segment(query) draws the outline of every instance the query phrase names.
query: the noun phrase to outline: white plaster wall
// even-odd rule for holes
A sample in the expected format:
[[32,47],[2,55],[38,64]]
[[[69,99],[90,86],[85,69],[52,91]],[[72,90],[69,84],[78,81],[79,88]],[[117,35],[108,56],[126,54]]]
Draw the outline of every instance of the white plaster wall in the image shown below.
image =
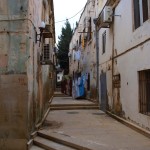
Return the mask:
[[[118,14],[122,16],[120,17],[115,17],[114,19],[115,45],[115,49],[117,50],[117,54],[121,54],[121,53],[126,51],[126,50],[130,49],[132,50],[123,55],[117,58],[117,64],[115,68],[115,72],[119,72],[121,76],[121,83],[120,94],[122,106],[122,108],[125,113],[125,117],[140,125],[141,126],[150,128],[150,117],[143,115],[139,113],[139,107],[138,80],[138,71],[148,69],[150,69],[149,59],[150,51],[149,52],[150,47],[150,43],[149,41],[142,44],[142,45],[138,46],[137,45],[144,41],[150,37],[150,20],[147,21],[141,26],[138,29],[134,30],[133,26],[134,22],[133,13],[133,8],[132,1],[128,0],[122,0],[119,4],[115,11],[115,14]],[[136,48],[131,48],[135,46],[137,46]]]
[[[135,30],[134,29],[133,6],[132,0],[121,0],[115,9],[114,14],[117,15],[121,15],[121,17],[115,15],[113,22],[109,29],[100,29],[99,32],[99,51],[100,73],[102,70],[106,72],[107,78],[107,87],[108,103],[111,108],[113,104],[112,83],[112,52],[114,49],[114,56],[124,53],[124,54],[116,58],[114,62],[114,74],[120,73],[121,77],[120,100],[122,105],[122,109],[125,114],[125,118],[129,119],[143,127],[148,128],[150,127],[150,117],[139,113],[139,109],[138,78],[138,71],[143,70],[150,69],[149,57],[150,55],[150,40],[149,42],[150,34],[150,19],[146,21],[143,25]],[[102,33],[106,30],[106,52],[102,55]],[[101,8],[97,4],[96,12],[97,18],[101,10]],[[113,32],[114,34],[114,48],[113,45]],[[132,50],[126,53],[125,53],[125,52],[130,49]],[[141,41],[144,43],[140,46]],[[101,1],[101,3],[103,2],[105,1]],[[147,40],[147,42],[143,42]],[[110,67],[109,69],[108,64]]]

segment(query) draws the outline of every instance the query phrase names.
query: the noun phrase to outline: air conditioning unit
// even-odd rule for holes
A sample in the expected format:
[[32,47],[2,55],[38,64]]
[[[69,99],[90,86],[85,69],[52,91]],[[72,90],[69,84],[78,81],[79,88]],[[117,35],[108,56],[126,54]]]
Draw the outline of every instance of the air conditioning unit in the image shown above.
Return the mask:
[[112,12],[113,14],[112,7],[110,6],[105,6],[105,7],[102,13],[103,21],[104,23],[108,23],[112,22]]
[[105,6],[105,7],[102,12],[100,16],[100,19],[99,22],[100,20],[99,25],[101,28],[109,28],[110,24],[112,21],[112,17],[113,11],[111,6]]

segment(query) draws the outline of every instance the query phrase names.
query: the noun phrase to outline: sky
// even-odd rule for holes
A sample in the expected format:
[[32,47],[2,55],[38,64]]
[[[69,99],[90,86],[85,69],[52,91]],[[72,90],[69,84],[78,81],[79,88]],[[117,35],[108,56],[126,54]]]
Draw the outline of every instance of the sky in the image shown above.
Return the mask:
[[58,43],[58,37],[61,33],[61,30],[64,25],[65,21],[57,23],[59,21],[65,20],[69,18],[70,18],[75,15],[75,17],[69,20],[70,23],[72,28],[74,28],[77,20],[78,22],[80,17],[80,16],[82,12],[82,11],[81,12],[77,15],[76,15],[82,8],[84,8],[85,4],[86,4],[87,0],[54,0],[54,5],[55,21],[55,25],[56,39],[56,43]]

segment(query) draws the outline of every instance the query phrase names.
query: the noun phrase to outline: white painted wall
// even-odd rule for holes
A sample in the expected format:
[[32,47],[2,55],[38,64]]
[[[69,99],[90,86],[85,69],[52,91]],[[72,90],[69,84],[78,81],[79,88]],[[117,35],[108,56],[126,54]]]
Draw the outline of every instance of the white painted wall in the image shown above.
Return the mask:
[[[114,8],[114,14],[119,16],[114,16],[113,21],[110,26],[110,28],[105,29],[101,28],[99,31],[99,68],[100,72],[106,72],[107,82],[107,89],[108,103],[110,111],[114,111],[114,99],[116,96],[116,90],[113,90],[112,85],[113,79],[113,75],[120,74],[121,78],[120,97],[120,106],[122,109],[122,115],[127,119],[143,127],[148,128],[150,127],[150,117],[139,113],[139,96],[138,92],[139,88],[138,77],[138,71],[143,70],[150,69],[150,65],[149,61],[150,51],[149,52],[150,46],[150,19],[148,20],[141,26],[135,30],[134,27],[133,4],[133,1],[129,0],[121,0]],[[94,31],[95,29],[92,21],[92,27],[93,35],[92,39],[86,46],[82,51],[82,56],[83,58],[80,63],[84,65],[79,67],[83,69],[81,71],[90,72],[91,78],[91,85],[96,85],[96,77],[94,80],[94,75],[96,72],[96,67],[92,64],[96,63],[96,44]],[[80,17],[79,25],[82,25],[85,17],[89,15],[89,10],[93,10],[93,13],[90,13],[92,19],[97,18],[102,10],[105,4],[106,4],[106,0],[95,0],[95,5],[93,9],[91,6],[86,7],[82,14],[81,19]],[[102,35],[106,29],[106,51],[103,55],[102,53]],[[73,46],[79,38],[79,34],[76,29],[70,45],[70,50],[72,50]],[[77,62],[70,61],[70,75],[72,72],[77,70]],[[112,61],[113,54],[115,56],[120,55]],[[143,42],[143,44],[139,44]]]
[[[108,102],[109,106],[113,108],[113,104],[112,83],[112,78],[111,71],[107,67],[109,62],[112,70],[111,60],[112,56],[112,52],[114,49],[114,56],[119,55],[117,54],[126,53],[116,58],[114,62],[114,75],[119,73],[121,76],[120,100],[122,106],[122,110],[126,118],[129,119],[139,125],[146,128],[150,128],[150,117],[139,113],[139,96],[138,92],[139,88],[138,77],[138,71],[143,70],[150,69],[149,59],[150,53],[149,48],[150,50],[150,41],[148,41],[139,46],[137,45],[150,38],[150,19],[148,20],[141,26],[135,30],[134,29],[133,7],[132,0],[121,0],[117,7],[115,9],[114,13],[117,15],[121,15],[121,17],[114,17],[114,20],[109,29],[106,29],[107,37],[106,53],[102,55],[101,52],[102,50],[100,45],[100,69],[107,73],[107,84]],[[100,39],[100,44],[102,43],[101,35],[105,29],[100,29],[99,33]],[[113,45],[113,30],[114,32],[114,48]],[[125,53],[129,48],[132,51]]]

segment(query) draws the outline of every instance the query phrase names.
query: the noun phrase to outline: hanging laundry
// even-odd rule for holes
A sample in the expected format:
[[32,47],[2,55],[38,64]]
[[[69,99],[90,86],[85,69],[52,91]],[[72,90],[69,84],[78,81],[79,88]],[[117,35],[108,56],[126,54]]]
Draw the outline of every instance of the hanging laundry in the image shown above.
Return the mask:
[[75,51],[75,60],[80,60],[81,56],[81,51],[79,50],[77,51]]
[[79,80],[79,96],[82,97],[84,96],[84,85],[83,76],[81,76]]

